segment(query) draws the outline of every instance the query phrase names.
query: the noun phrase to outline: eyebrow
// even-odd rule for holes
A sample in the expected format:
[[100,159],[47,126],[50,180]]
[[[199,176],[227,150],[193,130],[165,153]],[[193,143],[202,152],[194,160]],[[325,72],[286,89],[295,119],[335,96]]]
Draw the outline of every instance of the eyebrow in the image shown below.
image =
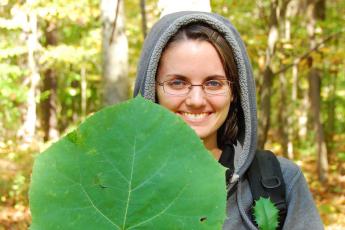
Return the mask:
[[209,76],[204,80],[208,81],[206,80],[216,79],[223,80],[221,79],[227,80],[227,77],[223,75],[212,75],[210,76]]
[[[214,79],[218,79],[223,80],[221,79],[227,80],[227,77],[223,75],[222,75],[214,74],[216,75],[211,75],[206,77],[204,80],[205,81],[211,80]],[[184,76],[185,75],[175,74],[170,74],[168,75],[164,75],[170,79],[171,78],[177,78],[189,81],[188,77]]]
[[183,75],[177,74],[170,74],[165,76],[172,78],[176,78],[187,79],[187,77]]

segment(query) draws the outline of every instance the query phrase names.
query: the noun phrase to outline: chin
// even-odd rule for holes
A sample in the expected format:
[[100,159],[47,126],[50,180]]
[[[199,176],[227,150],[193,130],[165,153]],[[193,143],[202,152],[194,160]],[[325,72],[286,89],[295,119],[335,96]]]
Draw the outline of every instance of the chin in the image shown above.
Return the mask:
[[209,133],[207,133],[203,130],[198,129],[200,128],[196,128],[192,127],[192,128],[200,139],[204,139],[207,138],[208,134]]
[[204,143],[207,142],[211,143],[215,142],[216,144],[217,136],[217,130],[215,129],[211,129],[208,127],[195,127],[191,126],[191,127],[195,132],[200,139],[204,141]]

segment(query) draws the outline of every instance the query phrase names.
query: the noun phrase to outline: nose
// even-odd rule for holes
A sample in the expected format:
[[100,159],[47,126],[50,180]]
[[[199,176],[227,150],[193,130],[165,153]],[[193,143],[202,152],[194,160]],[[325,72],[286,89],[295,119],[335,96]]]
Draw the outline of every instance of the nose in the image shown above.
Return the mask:
[[196,108],[204,106],[206,103],[206,96],[204,91],[202,87],[200,86],[193,86],[188,94],[186,99],[186,103],[188,106]]

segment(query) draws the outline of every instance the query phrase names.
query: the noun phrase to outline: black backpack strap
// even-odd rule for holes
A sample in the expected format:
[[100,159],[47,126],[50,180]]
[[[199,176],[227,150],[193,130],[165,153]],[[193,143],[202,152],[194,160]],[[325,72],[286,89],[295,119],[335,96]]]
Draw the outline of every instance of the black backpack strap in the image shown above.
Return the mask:
[[[260,197],[269,198],[275,205],[279,211],[279,224],[278,229],[282,229],[285,219],[287,212],[287,207],[285,195],[285,184],[279,162],[277,158],[271,151],[267,151],[257,150],[254,158],[252,163],[247,172],[247,176],[254,201],[259,200]],[[253,215],[253,210],[251,212]]]
[[220,157],[219,162],[221,164],[225,167],[227,168],[225,175],[225,179],[227,190],[227,200],[235,190],[235,187],[232,187],[232,189],[230,189],[230,181],[233,175],[234,171],[234,148],[232,144],[226,144],[224,147],[224,148]]

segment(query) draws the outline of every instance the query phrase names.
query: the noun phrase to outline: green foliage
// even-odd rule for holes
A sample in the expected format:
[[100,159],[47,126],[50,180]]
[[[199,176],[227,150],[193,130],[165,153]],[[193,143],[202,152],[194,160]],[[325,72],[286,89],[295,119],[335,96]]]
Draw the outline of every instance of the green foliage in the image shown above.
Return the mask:
[[[45,74],[48,69],[54,70],[58,80],[57,91],[57,110],[63,112],[58,114],[58,129],[62,132],[74,122],[80,121],[84,115],[101,108],[100,96],[101,62],[101,27],[99,17],[99,2],[86,0],[68,1],[26,1],[16,2],[9,0],[0,4],[0,88],[0,141],[14,138],[17,130],[22,123],[26,110],[25,98],[27,94],[30,83],[28,67],[28,48],[26,44],[30,30],[28,22],[29,14],[37,14],[38,45],[34,55],[36,60],[40,78],[39,87],[41,88],[45,78]],[[81,111],[81,84],[82,74],[87,82],[86,96],[83,100],[87,101],[86,111]],[[46,32],[56,27],[57,46],[47,45]],[[52,92],[42,91],[37,99],[38,103],[46,98]],[[37,108],[38,115],[42,114],[38,104]]]
[[[16,46],[14,47],[10,47],[2,48],[0,51],[0,60],[9,60],[9,58],[13,58],[17,56],[23,55],[27,53],[26,47],[22,46]],[[4,73],[1,74],[6,74],[6,72]],[[4,45],[6,44],[1,44]]]
[[[60,45],[58,46],[49,46],[42,57],[40,59],[41,63],[50,67],[52,66],[69,65],[67,64],[79,65],[85,62],[90,61],[99,53],[99,50],[94,48],[89,48],[64,45]],[[65,55],[68,54],[70,55]]]
[[260,230],[275,230],[278,226],[278,215],[279,211],[278,210],[274,205],[269,198],[265,198],[261,197],[258,201],[255,202],[254,208],[254,212],[255,220],[258,225]]
[[8,131],[18,128],[20,123],[20,110],[17,106],[25,102],[27,86],[21,84],[22,77],[25,72],[23,69],[21,69],[14,65],[9,65],[4,63],[0,65],[0,85],[1,83],[0,91],[0,136],[9,138],[12,134]]
[[345,162],[345,152],[339,152],[341,153],[337,153],[337,156],[340,160]]
[[320,213],[323,214],[327,214],[327,215],[331,214],[335,212],[335,208],[330,204],[323,204],[319,206]]
[[74,131],[63,138],[37,157],[34,166],[30,191],[30,201],[32,217],[32,229],[162,229],[169,225],[177,229],[220,229],[225,217],[226,192],[224,182],[224,169],[205,148],[193,130],[188,127],[181,119],[163,108],[140,97],[121,104],[103,109],[89,118]]
[[[18,5],[14,4],[11,8],[5,4],[12,4],[10,0],[0,5],[0,82],[0,142],[6,140],[14,138],[16,130],[20,127],[21,121],[21,112],[20,107],[25,101],[27,90],[27,86],[23,76],[28,73],[25,65],[19,65],[20,62],[24,62],[24,59],[18,58],[27,53],[24,41],[18,41],[21,27],[21,19],[23,15],[17,11]],[[10,13],[11,9],[13,13],[17,13],[16,17],[10,18]]]

